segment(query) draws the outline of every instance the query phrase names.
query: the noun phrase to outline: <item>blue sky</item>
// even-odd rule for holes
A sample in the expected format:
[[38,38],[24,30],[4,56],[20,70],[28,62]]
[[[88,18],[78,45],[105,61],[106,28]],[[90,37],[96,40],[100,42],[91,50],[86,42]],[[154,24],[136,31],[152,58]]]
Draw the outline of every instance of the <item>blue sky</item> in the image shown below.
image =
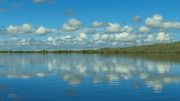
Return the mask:
[[[91,48],[108,47],[113,45],[115,47],[122,47],[132,45],[139,45],[143,43],[150,44],[154,42],[170,42],[173,40],[180,40],[179,29],[180,31],[180,12],[177,11],[180,9],[179,3],[180,5],[180,0],[0,0],[0,38],[1,44],[3,47],[11,49],[13,46],[17,46],[20,48],[24,48],[26,45],[22,42],[26,42],[27,45],[33,41],[39,41],[46,46],[48,42],[48,47],[54,48],[83,48]],[[15,43],[17,42],[25,45],[11,45],[11,43]],[[101,26],[93,26],[93,22],[97,22],[96,23]],[[4,45],[4,41],[9,42],[9,45]],[[137,21],[132,21],[133,18],[139,20]],[[99,39],[94,40],[94,37],[99,37]],[[65,40],[70,40],[66,43]],[[115,38],[119,36],[119,39]],[[127,29],[130,31],[125,31]],[[69,30],[69,26],[71,27]],[[32,45],[36,46],[35,44]]]
[[[93,21],[95,20],[109,22],[120,22],[124,21],[128,23],[131,19],[133,16],[138,15],[142,16],[144,18],[151,16],[154,14],[160,14],[171,20],[179,20],[180,12],[177,11],[180,9],[179,5],[180,1],[178,0],[51,0],[51,2],[47,3],[36,4],[31,1],[33,0],[4,0],[4,2],[1,2],[0,7],[8,10],[10,10],[4,13],[3,14],[2,12],[0,17],[1,25],[18,24],[27,23],[31,23],[37,25],[45,25],[49,27],[56,27],[62,25],[65,21],[69,19],[69,17],[67,17],[65,13],[69,10],[73,11],[75,16],[73,17],[80,19],[85,23],[89,24]],[[19,7],[11,7],[15,5]]]

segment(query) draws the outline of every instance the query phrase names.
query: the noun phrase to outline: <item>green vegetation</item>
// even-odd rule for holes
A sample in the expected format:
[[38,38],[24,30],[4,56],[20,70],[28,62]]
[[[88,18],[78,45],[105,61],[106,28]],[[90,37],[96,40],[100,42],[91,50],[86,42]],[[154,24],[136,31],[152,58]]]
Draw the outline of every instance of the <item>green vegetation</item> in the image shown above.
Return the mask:
[[5,50],[1,50],[0,53],[82,53],[86,54],[91,53],[95,53],[108,54],[113,53],[117,54],[115,53],[124,54],[140,54],[157,53],[178,53],[179,55],[180,51],[180,42],[173,42],[175,43],[159,44],[147,45],[137,46],[122,48],[105,48],[94,50],[88,49],[90,50],[45,50],[29,51],[18,51],[8,50],[10,51]]
[[162,44],[158,44],[148,45],[138,46],[123,48],[114,48],[112,49],[108,48],[100,49],[100,51],[107,53],[120,53],[129,54],[134,53],[138,54],[151,53],[180,53],[180,42],[175,42],[173,43]]

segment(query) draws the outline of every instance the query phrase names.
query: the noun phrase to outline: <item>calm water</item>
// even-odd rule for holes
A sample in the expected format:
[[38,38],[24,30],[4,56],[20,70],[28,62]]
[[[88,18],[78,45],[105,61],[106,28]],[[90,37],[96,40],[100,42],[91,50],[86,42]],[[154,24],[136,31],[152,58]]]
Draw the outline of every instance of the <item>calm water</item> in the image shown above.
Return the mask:
[[180,60],[175,60],[161,59],[129,57],[125,56],[109,55],[82,55],[74,54],[49,54],[45,55],[41,54],[0,54],[0,101],[180,101]]

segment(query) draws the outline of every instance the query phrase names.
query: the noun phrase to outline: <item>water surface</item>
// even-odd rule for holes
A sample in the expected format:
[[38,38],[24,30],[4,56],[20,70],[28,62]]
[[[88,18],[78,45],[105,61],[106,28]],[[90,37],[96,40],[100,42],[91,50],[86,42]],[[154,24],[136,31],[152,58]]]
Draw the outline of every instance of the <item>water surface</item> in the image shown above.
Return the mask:
[[157,56],[153,58],[153,56],[141,56],[111,55],[98,55],[68,54],[0,54],[0,101],[121,101],[180,101],[180,60],[174,57],[168,58],[165,56]]

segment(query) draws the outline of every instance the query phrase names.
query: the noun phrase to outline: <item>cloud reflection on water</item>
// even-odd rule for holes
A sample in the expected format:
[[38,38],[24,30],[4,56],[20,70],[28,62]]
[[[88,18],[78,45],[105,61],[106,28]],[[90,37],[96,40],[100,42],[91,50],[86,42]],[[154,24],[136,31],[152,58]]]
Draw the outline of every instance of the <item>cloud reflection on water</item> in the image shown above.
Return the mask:
[[[12,79],[15,78],[29,79],[35,77],[41,78],[51,76],[57,76],[61,78],[69,84],[72,85],[77,85],[82,83],[87,77],[91,78],[93,84],[97,84],[101,83],[116,84],[122,80],[125,81],[138,79],[136,80],[138,81],[133,84],[133,88],[138,89],[142,85],[139,82],[143,81],[147,87],[153,88],[153,91],[158,92],[162,91],[164,84],[179,83],[180,81],[180,70],[176,64],[171,62],[156,61],[148,60],[137,58],[132,58],[121,56],[111,56],[89,55],[81,55],[75,54],[63,55],[49,54],[45,55],[39,54],[34,55],[30,54],[0,54],[0,77],[4,77]],[[178,72],[179,69],[179,74]]]

